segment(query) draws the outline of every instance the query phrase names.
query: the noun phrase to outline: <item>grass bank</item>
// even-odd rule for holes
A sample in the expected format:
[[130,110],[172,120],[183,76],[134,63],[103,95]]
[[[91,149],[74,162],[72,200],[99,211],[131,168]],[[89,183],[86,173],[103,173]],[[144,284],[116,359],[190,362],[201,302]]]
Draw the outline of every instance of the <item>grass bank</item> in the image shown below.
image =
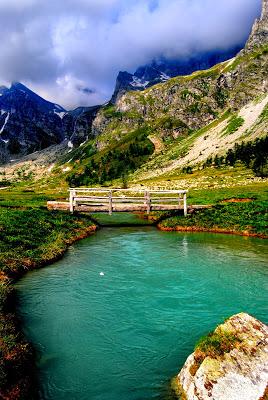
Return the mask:
[[19,324],[15,314],[15,299],[12,283],[28,271],[48,264],[62,257],[68,246],[74,242],[87,236],[96,230],[96,226],[88,216],[75,216],[61,212],[50,212],[44,209],[20,209],[0,208],[0,350],[1,354],[0,363],[0,399],[29,400],[35,398],[34,387],[34,356],[32,348],[25,340],[20,330]]
[[264,238],[268,238],[268,201],[255,201],[243,202],[245,201],[222,204],[218,204],[209,209],[200,210],[186,217],[175,215],[162,220],[158,225],[161,230],[172,231],[203,231],[223,233],[228,233],[259,237]]

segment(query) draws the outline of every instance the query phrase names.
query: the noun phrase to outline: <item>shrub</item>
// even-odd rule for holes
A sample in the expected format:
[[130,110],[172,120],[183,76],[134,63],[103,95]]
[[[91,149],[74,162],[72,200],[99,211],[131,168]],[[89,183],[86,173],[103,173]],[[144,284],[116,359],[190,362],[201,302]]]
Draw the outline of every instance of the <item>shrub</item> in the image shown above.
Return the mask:
[[183,173],[188,174],[192,174],[193,172],[192,167],[190,166],[186,166],[188,167],[184,167],[182,170]]
[[205,357],[218,358],[216,357],[222,356],[226,353],[228,353],[233,349],[238,347],[241,342],[239,338],[232,333],[227,332],[217,328],[217,331],[209,333],[208,335],[201,338],[195,346],[195,350],[197,350],[204,354]]
[[122,113],[116,110],[115,106],[113,104],[109,104],[103,108],[103,113],[106,118],[118,118],[122,117]]

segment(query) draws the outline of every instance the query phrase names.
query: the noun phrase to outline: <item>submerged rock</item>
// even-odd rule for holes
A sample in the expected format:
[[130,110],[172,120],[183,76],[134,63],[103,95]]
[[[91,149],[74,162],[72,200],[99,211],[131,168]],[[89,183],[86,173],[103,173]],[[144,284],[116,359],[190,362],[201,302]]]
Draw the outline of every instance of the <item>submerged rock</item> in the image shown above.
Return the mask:
[[186,400],[267,400],[268,365],[268,327],[256,319],[245,313],[240,313],[230,318],[223,324],[218,326],[215,331],[204,338],[198,343],[194,352],[190,355],[181,371],[174,381],[174,388],[181,399]]

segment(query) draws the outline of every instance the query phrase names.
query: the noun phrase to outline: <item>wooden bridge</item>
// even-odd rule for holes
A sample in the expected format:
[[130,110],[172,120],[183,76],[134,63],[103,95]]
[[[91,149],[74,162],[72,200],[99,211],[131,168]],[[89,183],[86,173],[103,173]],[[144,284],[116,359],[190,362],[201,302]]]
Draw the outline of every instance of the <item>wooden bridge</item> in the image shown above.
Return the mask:
[[152,211],[160,211],[183,210],[185,217],[187,214],[187,190],[160,190],[112,189],[90,188],[71,188],[70,191],[69,202],[48,202],[48,209],[54,209],[69,210],[72,214],[74,211],[93,212],[105,212],[111,215],[114,212],[145,212],[149,214]]

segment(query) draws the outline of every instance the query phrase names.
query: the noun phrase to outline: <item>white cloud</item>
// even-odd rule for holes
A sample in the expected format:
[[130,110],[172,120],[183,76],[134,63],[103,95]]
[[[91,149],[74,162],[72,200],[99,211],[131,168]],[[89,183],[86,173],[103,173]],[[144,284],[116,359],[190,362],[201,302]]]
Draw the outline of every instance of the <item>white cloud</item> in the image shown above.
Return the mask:
[[[18,80],[30,85],[32,89],[39,90],[52,100],[69,107],[82,104],[90,105],[105,101],[111,94],[118,70],[134,70],[139,66],[161,56],[170,58],[183,57],[198,51],[210,51],[216,49],[226,49],[244,43],[254,19],[260,12],[261,0],[223,0],[216,4],[214,0],[48,0],[0,0],[0,19],[1,33],[0,52],[1,56],[0,71],[0,82]],[[91,89],[86,92],[76,89],[83,86]]]

